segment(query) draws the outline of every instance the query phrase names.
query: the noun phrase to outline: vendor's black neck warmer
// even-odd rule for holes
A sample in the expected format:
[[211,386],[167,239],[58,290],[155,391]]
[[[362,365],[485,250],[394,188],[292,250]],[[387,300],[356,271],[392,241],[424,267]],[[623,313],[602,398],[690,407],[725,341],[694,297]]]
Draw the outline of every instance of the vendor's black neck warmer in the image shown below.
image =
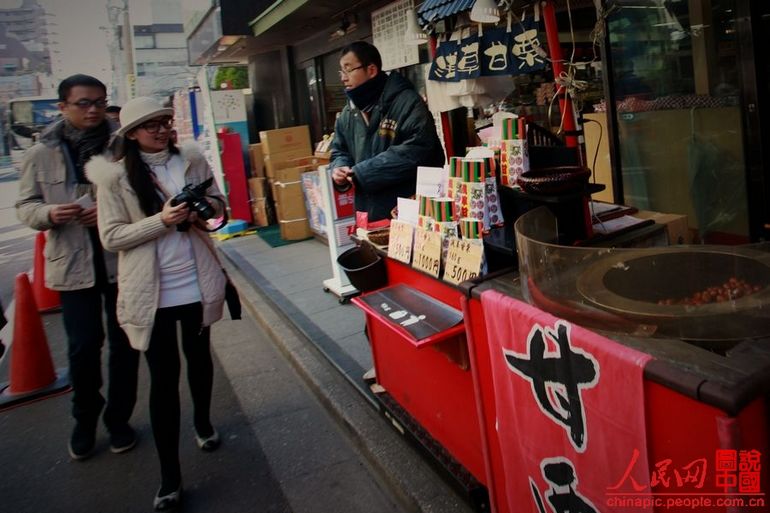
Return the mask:
[[383,92],[388,75],[381,71],[375,77],[367,81],[355,88],[346,91],[347,96],[359,110],[365,112],[370,112]]

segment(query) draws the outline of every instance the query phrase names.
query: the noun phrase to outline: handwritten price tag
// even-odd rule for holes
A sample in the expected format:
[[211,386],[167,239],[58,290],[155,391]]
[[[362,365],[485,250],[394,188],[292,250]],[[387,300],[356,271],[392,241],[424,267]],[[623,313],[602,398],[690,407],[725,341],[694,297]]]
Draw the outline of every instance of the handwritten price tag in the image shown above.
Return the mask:
[[391,221],[389,238],[388,253],[389,257],[409,265],[411,261],[412,251],[412,245],[414,228],[411,224],[400,221],[394,220]]
[[426,272],[436,278],[438,278],[440,270],[441,254],[441,234],[438,232],[430,231],[420,228],[416,228],[414,235],[414,255],[412,265],[413,268]]
[[475,278],[480,274],[483,254],[483,244],[478,244],[473,242],[452,237],[449,240],[449,246],[447,254],[446,263],[443,280],[456,285],[464,281]]

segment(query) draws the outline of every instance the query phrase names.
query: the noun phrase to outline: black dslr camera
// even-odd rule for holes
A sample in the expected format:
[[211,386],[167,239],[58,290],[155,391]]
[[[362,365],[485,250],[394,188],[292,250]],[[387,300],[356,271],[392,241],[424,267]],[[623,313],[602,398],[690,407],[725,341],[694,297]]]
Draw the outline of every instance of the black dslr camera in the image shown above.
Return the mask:
[[[198,218],[207,221],[216,215],[215,210],[206,198],[206,192],[213,181],[213,177],[197,185],[187,184],[180,193],[171,199],[171,205],[176,206],[185,202],[190,210],[197,213]],[[186,231],[190,228],[190,223],[186,221],[177,225],[177,231]]]

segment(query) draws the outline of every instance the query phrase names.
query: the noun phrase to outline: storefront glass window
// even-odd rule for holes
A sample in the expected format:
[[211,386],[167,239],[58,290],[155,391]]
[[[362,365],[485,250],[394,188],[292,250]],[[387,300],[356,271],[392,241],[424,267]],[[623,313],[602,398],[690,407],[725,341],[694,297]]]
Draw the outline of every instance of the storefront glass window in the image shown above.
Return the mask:
[[718,243],[738,243],[747,241],[749,236],[746,187],[746,173],[740,100],[739,63],[735,25],[735,0],[705,0],[701,2],[645,0],[615,1],[607,21],[613,73],[611,82],[615,93],[624,202],[641,209],[688,215],[689,227],[696,229],[700,241]]
[[322,88],[324,96],[324,133],[329,133],[334,130],[337,114],[342,111],[346,103],[346,97],[343,84],[339,76],[339,66],[340,55],[338,50],[325,55],[321,58],[323,74],[323,79]]

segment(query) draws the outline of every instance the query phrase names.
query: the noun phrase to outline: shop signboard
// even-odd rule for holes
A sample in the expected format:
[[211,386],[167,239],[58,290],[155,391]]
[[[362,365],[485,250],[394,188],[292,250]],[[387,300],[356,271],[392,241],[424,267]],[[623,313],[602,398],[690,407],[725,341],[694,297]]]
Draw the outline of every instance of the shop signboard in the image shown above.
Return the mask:
[[526,74],[545,68],[546,56],[539,39],[538,22],[531,17],[524,17],[506,28],[485,29],[482,33],[470,33],[468,28],[457,32],[446,40],[440,41],[429,74],[429,80],[448,82],[455,82],[485,76]]
[[125,74],[126,86],[126,99],[129,100],[136,98],[136,75],[131,73]]

